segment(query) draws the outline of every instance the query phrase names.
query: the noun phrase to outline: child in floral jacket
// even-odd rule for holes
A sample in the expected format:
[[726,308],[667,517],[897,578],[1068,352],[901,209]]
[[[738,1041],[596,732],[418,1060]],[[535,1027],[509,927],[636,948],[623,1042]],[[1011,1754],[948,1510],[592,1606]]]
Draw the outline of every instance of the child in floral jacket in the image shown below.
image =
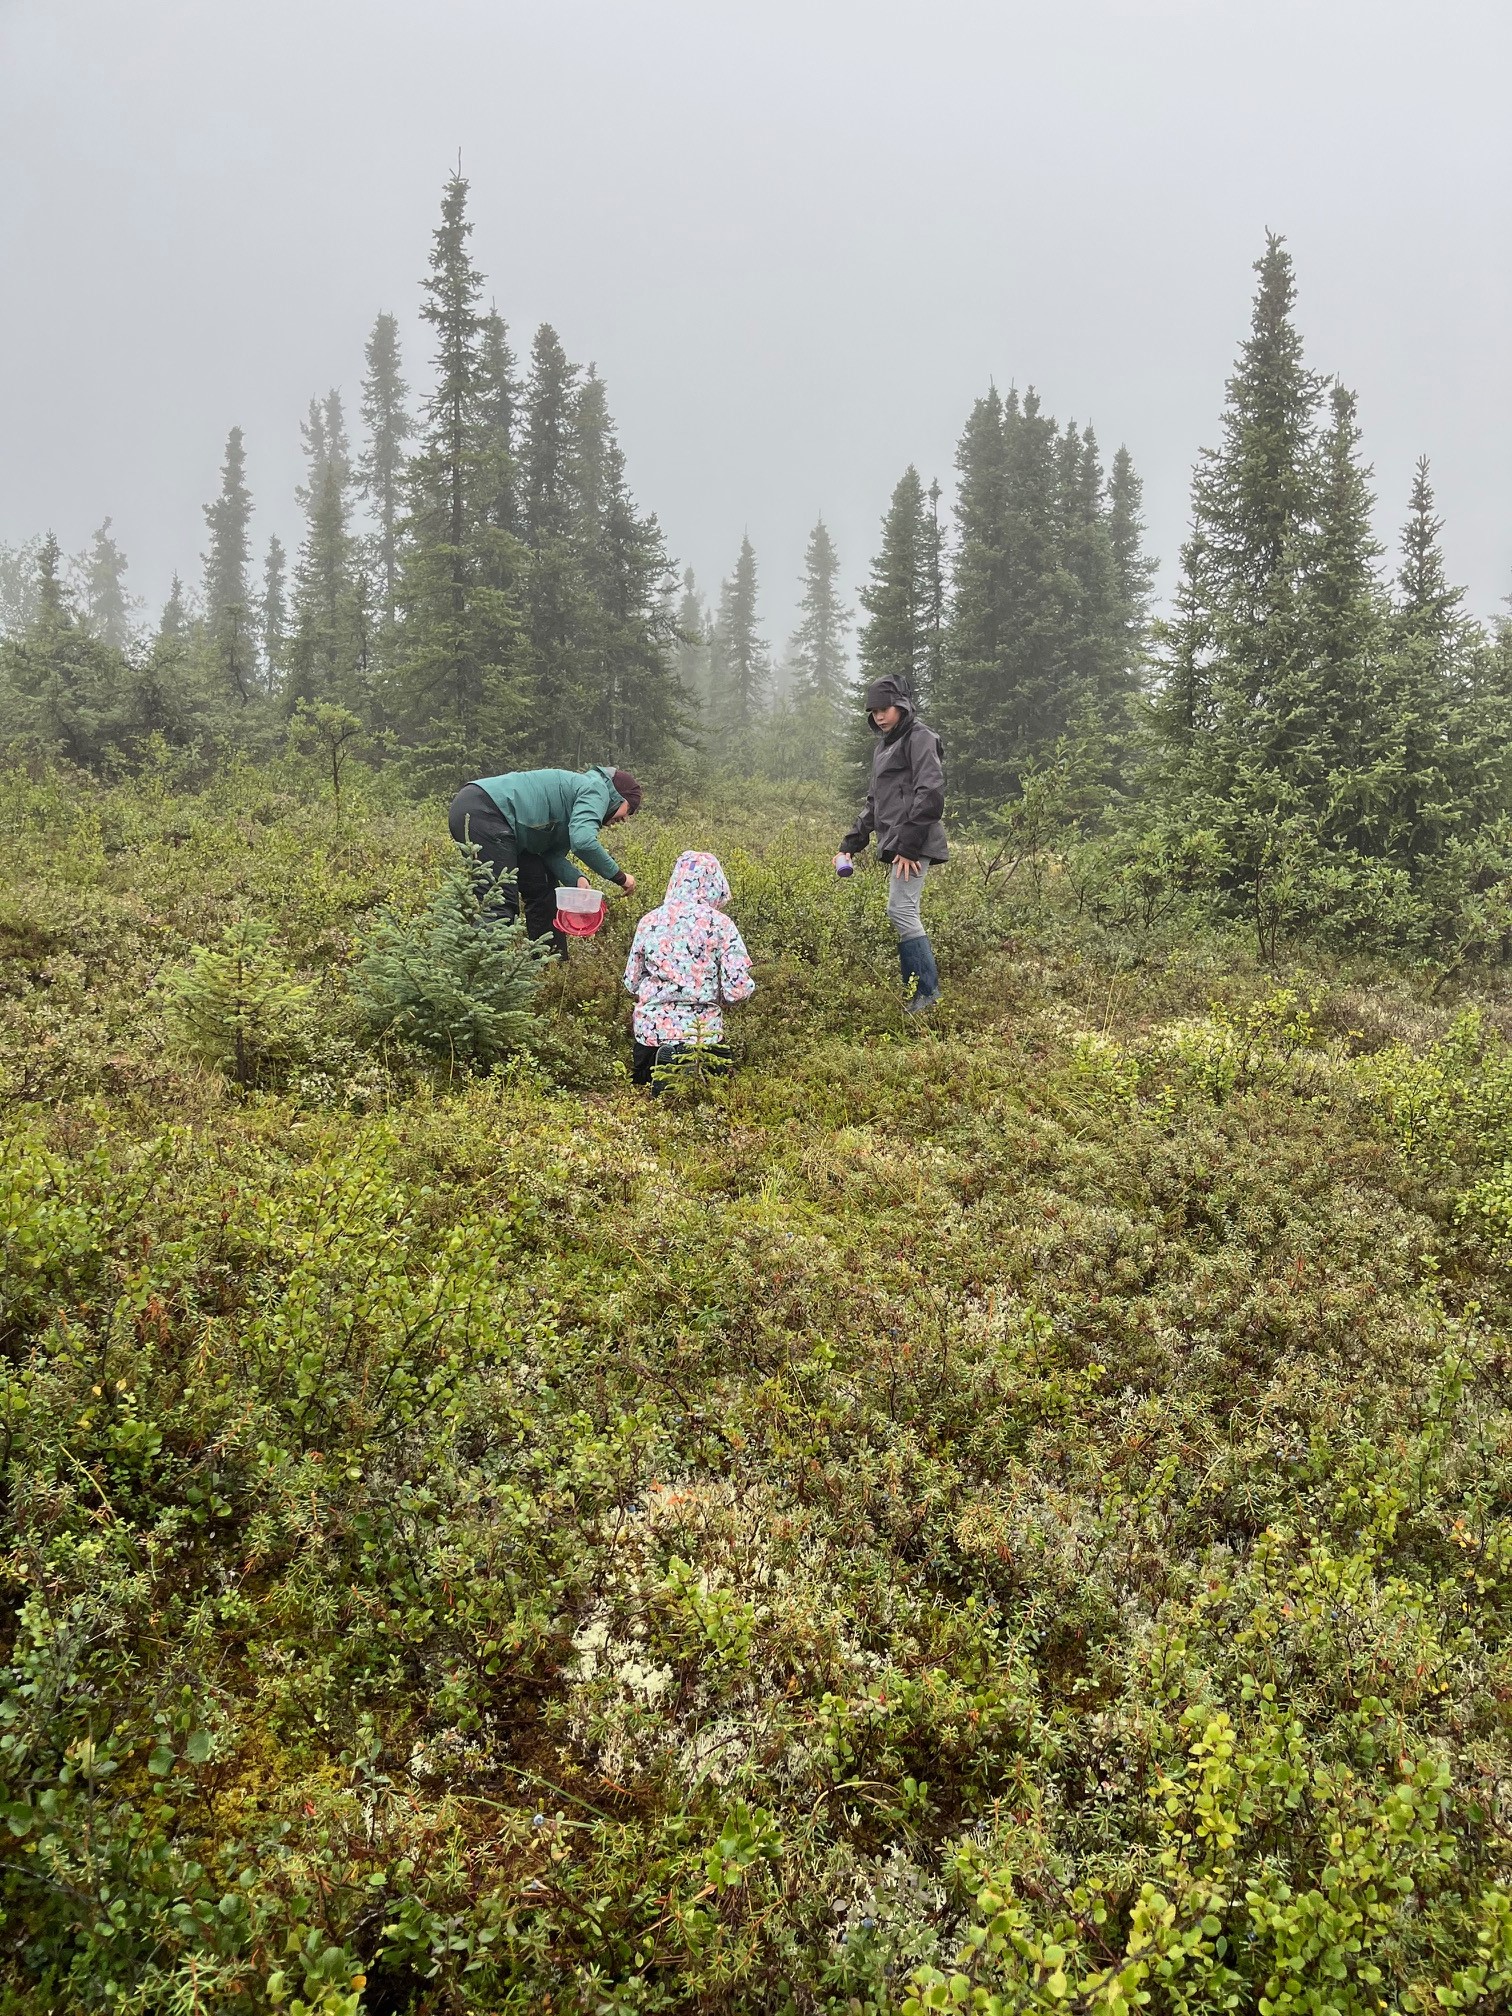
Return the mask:
[[754,992],[749,954],[734,923],[722,913],[731,896],[728,883],[718,858],[707,852],[684,852],[674,866],[662,904],[639,920],[624,976],[624,985],[635,997],[633,1083],[652,1084],[653,1066],[696,1048],[725,1056],[721,1005],[742,1002]]

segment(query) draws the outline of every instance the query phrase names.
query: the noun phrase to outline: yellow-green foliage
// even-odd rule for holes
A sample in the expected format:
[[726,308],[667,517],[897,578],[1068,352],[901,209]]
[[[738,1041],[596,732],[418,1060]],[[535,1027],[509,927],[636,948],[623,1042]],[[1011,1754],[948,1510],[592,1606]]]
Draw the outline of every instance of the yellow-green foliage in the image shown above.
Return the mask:
[[296,982],[283,961],[268,948],[272,925],[247,919],[227,926],[216,948],[194,947],[189,965],[169,976],[170,1024],[187,1053],[222,1070],[245,1086],[276,1075],[301,1049],[301,1016],[311,989]]
[[[1506,1378],[1512,1081],[1496,997],[1439,1009],[1387,975],[1262,975],[1147,918],[1119,938],[1077,920],[1060,877],[1015,895],[965,848],[929,888],[948,999],[927,1029],[904,1021],[878,872],[835,883],[830,827],[755,805],[640,816],[623,838],[642,890],[545,985],[529,1047],[489,1076],[371,1054],[352,1004],[353,966],[379,915],[420,916],[448,856],[440,809],[390,805],[353,769],[337,816],[276,774],[231,773],[203,796],[14,775],[0,804],[0,1455],[5,1463],[0,1562],[0,2002],[19,2011],[785,2011],[1500,2011],[1511,2001],[1512,1402]],[[738,1070],[655,1101],[631,1091],[621,964],[634,919],[685,844],[720,852],[757,969],[757,997],[730,1017]],[[234,926],[299,994],[301,1054],[240,1084],[184,1052],[168,982]]]

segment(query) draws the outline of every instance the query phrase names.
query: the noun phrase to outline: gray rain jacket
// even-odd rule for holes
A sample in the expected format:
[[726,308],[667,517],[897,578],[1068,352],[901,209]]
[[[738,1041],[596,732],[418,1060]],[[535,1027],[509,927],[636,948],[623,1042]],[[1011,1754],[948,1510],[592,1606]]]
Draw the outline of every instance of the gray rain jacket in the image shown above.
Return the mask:
[[879,737],[874,753],[871,785],[862,813],[841,844],[841,851],[853,855],[863,851],[874,833],[880,858],[888,863],[898,856],[941,863],[949,858],[943,820],[945,786],[942,745],[934,731],[914,714],[912,699],[887,678],[867,688],[868,713],[896,704],[903,710],[899,724]]

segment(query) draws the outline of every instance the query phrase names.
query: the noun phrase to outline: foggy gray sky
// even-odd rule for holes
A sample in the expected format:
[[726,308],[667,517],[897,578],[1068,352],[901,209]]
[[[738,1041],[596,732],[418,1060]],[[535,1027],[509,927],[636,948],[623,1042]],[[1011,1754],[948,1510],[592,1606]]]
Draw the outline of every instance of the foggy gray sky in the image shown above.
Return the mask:
[[1310,361],[1356,388],[1386,533],[1401,522],[1413,458],[1431,455],[1451,566],[1485,614],[1512,588],[1512,232],[1512,9],[1502,0],[932,0],[751,0],[256,0],[0,0],[0,541],[52,527],[73,551],[108,512],[154,613],[175,566],[195,580],[227,427],[246,429],[258,557],[271,531],[298,542],[299,421],[312,394],[341,385],[354,422],[363,340],[379,308],[400,314],[412,388],[429,376],[415,310],[442,184],[459,146],[471,185],[475,253],[522,354],[541,318],[605,375],[636,492],[711,595],[748,527],[759,558],[768,637],[786,637],[807,528],[824,511],[852,586],[864,578],[890,488],[909,460],[952,490],[954,443],[971,401],[990,381],[1036,385],[1054,414],[1094,420],[1106,452],[1125,439],[1144,477],[1152,546],[1170,583],[1195,451],[1212,440],[1267,224],[1290,238]]

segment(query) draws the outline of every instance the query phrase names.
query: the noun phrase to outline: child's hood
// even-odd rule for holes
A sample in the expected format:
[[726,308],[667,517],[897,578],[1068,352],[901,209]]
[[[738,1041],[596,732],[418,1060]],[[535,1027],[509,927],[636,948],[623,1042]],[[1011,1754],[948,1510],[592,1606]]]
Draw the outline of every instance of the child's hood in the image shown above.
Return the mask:
[[713,854],[701,851],[688,851],[681,855],[673,868],[664,899],[665,904],[680,901],[702,903],[718,910],[729,902],[731,891],[721,864]]

